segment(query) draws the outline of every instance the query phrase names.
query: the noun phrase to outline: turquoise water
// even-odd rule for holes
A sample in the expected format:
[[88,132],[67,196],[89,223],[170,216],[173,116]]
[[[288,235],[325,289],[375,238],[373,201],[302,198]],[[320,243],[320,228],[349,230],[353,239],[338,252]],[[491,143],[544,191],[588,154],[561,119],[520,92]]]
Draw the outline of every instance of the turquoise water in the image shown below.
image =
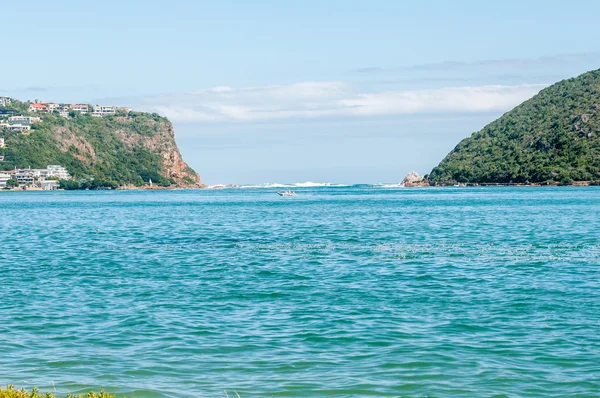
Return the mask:
[[215,191],[0,193],[2,249],[0,253],[0,385],[38,386],[63,393],[103,389],[130,397],[227,397],[239,393],[241,397],[377,397],[600,396],[600,188],[502,188],[380,189],[369,187],[297,189],[301,196],[282,199],[266,188]]

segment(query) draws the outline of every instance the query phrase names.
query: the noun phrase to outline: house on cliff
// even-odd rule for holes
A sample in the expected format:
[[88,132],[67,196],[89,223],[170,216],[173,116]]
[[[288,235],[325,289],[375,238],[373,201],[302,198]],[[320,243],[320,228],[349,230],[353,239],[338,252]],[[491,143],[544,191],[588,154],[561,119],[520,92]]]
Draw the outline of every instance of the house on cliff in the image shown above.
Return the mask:
[[37,102],[30,105],[29,110],[31,112],[48,112],[48,107],[45,105]]

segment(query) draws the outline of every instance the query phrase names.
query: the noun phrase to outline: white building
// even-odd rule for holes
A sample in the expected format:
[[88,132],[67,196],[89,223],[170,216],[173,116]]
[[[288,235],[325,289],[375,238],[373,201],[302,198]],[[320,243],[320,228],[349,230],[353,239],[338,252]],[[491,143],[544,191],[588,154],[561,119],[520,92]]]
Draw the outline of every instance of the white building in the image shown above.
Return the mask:
[[30,125],[14,124],[4,123],[0,123],[0,128],[5,128],[10,131],[19,131],[21,132],[26,131],[30,131],[31,129]]
[[12,102],[11,98],[2,96],[1,98],[0,96],[0,106],[5,106],[11,103]]
[[59,188],[59,182],[54,180],[49,180],[45,181],[41,181],[39,182],[40,188],[44,189],[45,190],[55,190]]
[[29,124],[36,123],[41,121],[41,118],[37,117],[25,116],[20,115],[22,116],[12,116],[8,118],[8,122],[12,124]]
[[53,177],[62,180],[71,180],[72,178],[67,170],[63,167],[59,165],[50,165],[43,169],[16,169],[10,172],[13,176],[12,178],[16,179],[20,185],[30,185],[35,184],[45,189],[54,189],[58,186],[58,182],[54,180],[48,180],[48,178]]
[[69,180],[72,178],[70,174],[67,169],[59,165],[48,165],[46,169],[48,173],[47,177],[56,177],[62,180]]
[[112,106],[101,106],[97,105],[93,107],[93,111],[92,116],[97,117],[101,117],[109,115],[114,115],[116,112],[116,107]]
[[60,105],[55,103],[46,103],[45,105],[47,106],[48,110],[48,112],[53,112],[54,110],[58,110],[60,107]]
[[19,184],[21,185],[34,184],[35,180],[35,176],[34,172],[30,169],[20,169],[13,172],[12,178],[16,179]]
[[62,107],[58,108],[59,116],[65,118],[69,116],[70,108],[69,106],[60,106]]
[[5,138],[0,138],[0,148],[5,148],[6,146],[5,142]]
[[37,177],[43,180],[51,177],[55,177],[62,180],[69,180],[72,178],[69,173],[67,169],[59,165],[49,165],[44,169],[25,169],[32,173],[34,177]]
[[7,181],[13,177],[9,174],[2,172],[0,172],[0,189],[5,188],[6,186]]
[[84,114],[88,113],[89,108],[88,105],[84,104],[71,104],[70,107],[71,110],[81,112],[79,113]]

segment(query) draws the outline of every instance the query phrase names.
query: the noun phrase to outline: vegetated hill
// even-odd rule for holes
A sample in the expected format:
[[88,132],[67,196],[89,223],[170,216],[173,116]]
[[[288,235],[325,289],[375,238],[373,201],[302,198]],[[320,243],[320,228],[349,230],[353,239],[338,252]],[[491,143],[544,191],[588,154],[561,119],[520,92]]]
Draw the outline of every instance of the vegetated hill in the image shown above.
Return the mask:
[[428,180],[437,183],[532,183],[555,182],[567,184],[577,181],[600,181],[600,70],[595,70],[574,78],[559,82],[543,90],[538,94],[459,143],[431,173]]
[[65,118],[52,114],[36,114],[27,112],[27,103],[14,102],[6,107],[17,110],[17,114],[34,115],[42,118],[41,122],[33,124],[30,133],[0,131],[0,135],[5,138],[6,148],[0,149],[0,154],[5,156],[4,162],[0,162],[0,170],[8,170],[14,168],[44,168],[50,164],[58,164],[67,168],[76,179],[91,178],[121,186],[140,186],[152,180],[154,184],[164,186],[196,186],[201,183],[200,178],[182,159],[174,138],[174,130],[169,120],[156,114],[133,112],[101,117],[77,114],[72,118]]

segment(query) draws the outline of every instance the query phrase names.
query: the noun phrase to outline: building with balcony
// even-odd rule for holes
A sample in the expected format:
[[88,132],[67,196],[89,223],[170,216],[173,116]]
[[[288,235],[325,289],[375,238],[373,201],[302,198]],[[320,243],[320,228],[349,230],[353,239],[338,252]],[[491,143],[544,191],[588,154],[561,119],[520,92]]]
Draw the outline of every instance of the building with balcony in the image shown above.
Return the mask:
[[56,177],[62,180],[68,180],[73,179],[67,169],[59,165],[48,165],[46,169],[45,169],[47,173],[46,178],[49,177]]
[[93,107],[93,109],[92,116],[97,117],[101,117],[110,115],[114,115],[116,112],[116,107],[112,106],[101,106],[97,105]]
[[8,180],[12,178],[13,177],[9,174],[4,172],[0,172],[0,189],[6,188],[7,182]]
[[14,178],[19,184],[20,185],[31,185],[35,183],[35,173],[30,169],[19,169],[12,172],[12,178]]
[[79,113],[84,114],[88,113],[89,109],[88,105],[86,104],[71,104],[70,107],[71,110],[81,112]]
[[16,132],[30,131],[31,129],[30,125],[14,124],[4,123],[0,123],[0,129],[4,128],[10,131],[18,131]]
[[48,109],[48,112],[52,112],[59,109],[61,106],[59,104],[53,103],[45,103]]
[[41,118],[37,117],[28,116],[24,116],[20,115],[22,116],[12,116],[8,118],[8,123],[13,124],[26,124],[28,125],[33,123],[37,123],[41,121]]

